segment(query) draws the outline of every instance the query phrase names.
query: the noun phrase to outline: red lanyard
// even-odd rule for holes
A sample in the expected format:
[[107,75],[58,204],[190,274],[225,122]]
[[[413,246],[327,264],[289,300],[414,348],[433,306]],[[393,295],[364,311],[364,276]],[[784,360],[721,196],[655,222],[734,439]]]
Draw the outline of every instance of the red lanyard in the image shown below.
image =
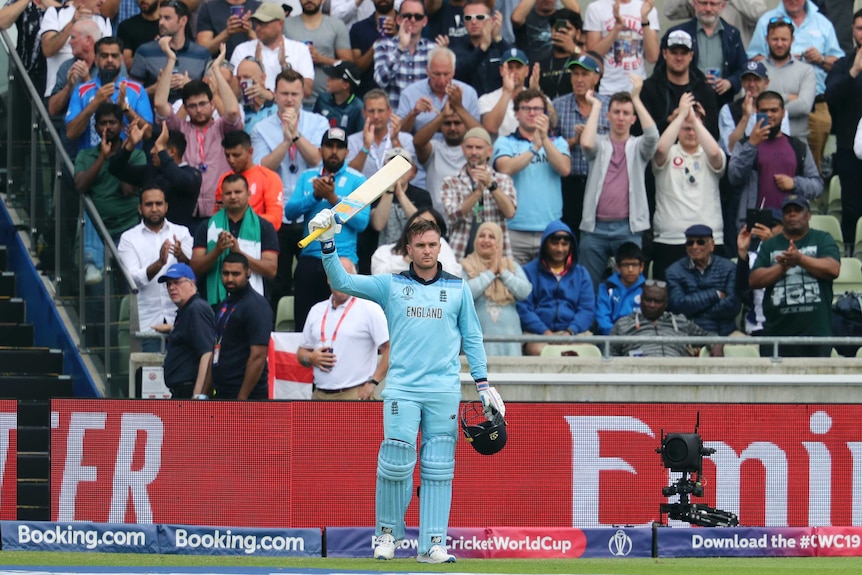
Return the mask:
[[203,165],[205,157],[205,152],[204,143],[207,131],[209,127],[209,125],[201,130],[195,129],[195,131],[199,146],[199,163]]
[[[356,297],[351,297],[344,311],[336,325],[335,329],[329,342],[330,345],[334,343],[341,324],[356,301]],[[321,342],[326,342],[325,331],[326,319],[328,314],[329,306],[327,306],[324,312],[321,324]]]

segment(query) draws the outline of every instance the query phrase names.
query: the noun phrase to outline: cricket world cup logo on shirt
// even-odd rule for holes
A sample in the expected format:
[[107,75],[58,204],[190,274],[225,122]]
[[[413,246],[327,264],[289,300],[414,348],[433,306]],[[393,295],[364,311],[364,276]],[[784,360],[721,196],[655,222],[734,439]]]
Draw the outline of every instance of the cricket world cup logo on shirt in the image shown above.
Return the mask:
[[405,286],[402,291],[402,299],[405,300],[411,300],[414,293],[414,289],[410,286]]

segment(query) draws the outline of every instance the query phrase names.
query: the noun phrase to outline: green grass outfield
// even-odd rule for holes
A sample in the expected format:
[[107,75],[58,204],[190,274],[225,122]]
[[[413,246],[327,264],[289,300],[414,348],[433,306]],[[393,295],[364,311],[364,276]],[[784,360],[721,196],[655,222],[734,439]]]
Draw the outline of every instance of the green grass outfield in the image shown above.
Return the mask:
[[411,559],[399,559],[385,562],[369,559],[285,558],[115,554],[95,553],[17,552],[0,552],[0,566],[87,566],[130,567],[164,567],[175,566],[198,567],[214,566],[223,567],[259,567],[346,570],[353,571],[495,573],[544,574],[554,573],[618,575],[743,575],[848,574],[859,575],[862,571],[862,557],[842,558],[781,558],[615,559],[539,560],[469,559],[459,560],[456,564],[436,565],[422,565]]

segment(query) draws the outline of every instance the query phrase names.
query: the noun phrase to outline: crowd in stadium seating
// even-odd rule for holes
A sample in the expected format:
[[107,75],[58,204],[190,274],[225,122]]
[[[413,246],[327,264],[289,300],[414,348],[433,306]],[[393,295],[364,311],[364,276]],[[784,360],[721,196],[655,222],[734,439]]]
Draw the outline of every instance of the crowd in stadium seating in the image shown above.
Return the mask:
[[[138,286],[153,285],[139,301],[146,323],[173,323],[166,287],[157,281],[174,263],[188,263],[198,278],[201,296],[216,308],[224,294],[216,266],[229,251],[247,256],[253,286],[276,308],[281,297],[296,295],[298,332],[310,307],[330,296],[316,242],[301,251],[296,246],[312,216],[346,196],[397,154],[414,165],[410,173],[340,232],[339,250],[363,273],[406,268],[402,229],[422,213],[445,229],[444,268],[469,280],[485,332],[497,335],[670,334],[829,335],[833,288],[847,244],[853,245],[862,211],[862,77],[862,14],[815,0],[782,0],[770,11],[761,0],[665,0],[664,15],[685,20],[662,33],[654,0],[593,0],[583,11],[577,0],[305,0],[298,9],[265,0],[9,0],[0,12],[0,28],[18,24],[18,51],[75,160],[75,189],[90,196],[114,241],[124,249]],[[102,280],[103,248],[88,219],[80,239],[87,247],[83,267],[88,285]],[[840,224],[829,236],[812,217],[827,189],[842,190]],[[488,344],[493,355],[543,354],[544,344]],[[162,190],[164,209],[149,207],[145,190]],[[808,346],[787,353],[828,356],[830,348]],[[653,308],[641,311],[641,292],[649,287]],[[650,346],[634,346],[624,353],[639,356]],[[836,150],[826,150],[828,134],[835,133]]]

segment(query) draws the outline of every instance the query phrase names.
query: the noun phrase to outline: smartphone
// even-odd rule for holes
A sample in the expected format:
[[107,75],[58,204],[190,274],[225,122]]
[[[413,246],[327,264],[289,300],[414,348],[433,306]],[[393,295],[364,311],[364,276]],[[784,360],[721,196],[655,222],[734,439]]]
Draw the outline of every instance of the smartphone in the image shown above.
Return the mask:
[[759,223],[771,229],[773,218],[772,211],[768,209],[748,209],[746,215],[746,225],[749,231],[753,229],[757,223]]
[[567,24],[567,20],[563,19],[559,19],[555,21],[554,25],[554,29],[558,31],[566,31],[568,28]]
[[762,124],[761,128],[762,127],[766,127],[769,125],[769,121],[767,113],[763,113],[759,112],[756,115],[756,125]]

